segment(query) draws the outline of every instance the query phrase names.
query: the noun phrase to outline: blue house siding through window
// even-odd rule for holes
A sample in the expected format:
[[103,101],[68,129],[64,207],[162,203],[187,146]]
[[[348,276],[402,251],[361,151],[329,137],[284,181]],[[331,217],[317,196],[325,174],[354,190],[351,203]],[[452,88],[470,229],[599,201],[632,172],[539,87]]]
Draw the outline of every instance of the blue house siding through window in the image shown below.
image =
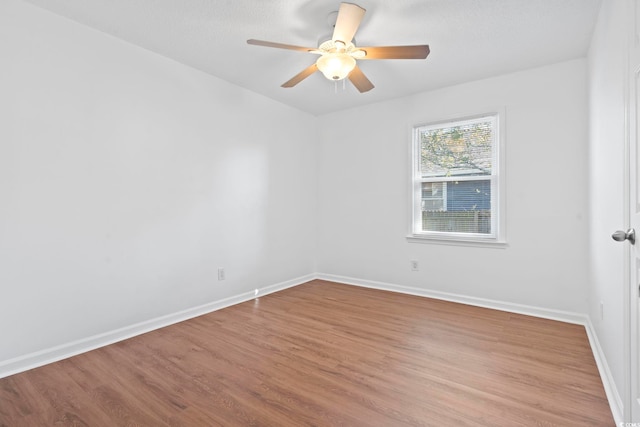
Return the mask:
[[477,181],[467,181],[449,182],[447,186],[447,211],[453,212],[460,211],[487,210],[491,210],[491,183],[487,180],[479,180]]

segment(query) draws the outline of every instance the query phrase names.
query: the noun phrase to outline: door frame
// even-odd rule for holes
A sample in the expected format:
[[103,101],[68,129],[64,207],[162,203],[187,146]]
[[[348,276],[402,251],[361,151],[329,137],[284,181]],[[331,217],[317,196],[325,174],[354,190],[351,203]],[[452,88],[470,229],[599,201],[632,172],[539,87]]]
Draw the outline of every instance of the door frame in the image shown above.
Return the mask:
[[[632,96],[631,90],[638,91],[640,78],[640,38],[637,0],[628,0],[626,3],[628,20],[627,25],[627,35],[626,64],[623,77],[624,99],[624,151],[623,192],[624,196],[623,219],[625,225],[631,226],[631,220],[638,209],[640,188],[638,179],[640,171],[639,143],[640,139],[638,135],[639,124],[637,120],[639,107],[637,96]],[[624,250],[624,267],[623,282],[627,289],[623,293],[623,344],[624,396],[623,400],[625,421],[632,422],[640,420],[640,413],[633,413],[635,392],[640,389],[640,356],[640,345],[638,323],[640,314],[638,307],[638,287],[639,277],[636,251],[640,251],[640,247],[635,248],[631,244],[626,244]],[[631,205],[634,200],[635,206]]]

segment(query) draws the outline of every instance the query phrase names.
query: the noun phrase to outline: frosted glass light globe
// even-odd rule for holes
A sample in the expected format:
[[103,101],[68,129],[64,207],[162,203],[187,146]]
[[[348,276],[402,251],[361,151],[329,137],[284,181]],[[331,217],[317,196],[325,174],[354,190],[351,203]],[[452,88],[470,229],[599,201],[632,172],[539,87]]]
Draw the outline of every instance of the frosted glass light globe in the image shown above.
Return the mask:
[[337,53],[328,53],[324,54],[317,60],[316,64],[318,68],[328,80],[341,80],[347,77],[351,71],[356,67],[356,60],[348,54],[339,52]]

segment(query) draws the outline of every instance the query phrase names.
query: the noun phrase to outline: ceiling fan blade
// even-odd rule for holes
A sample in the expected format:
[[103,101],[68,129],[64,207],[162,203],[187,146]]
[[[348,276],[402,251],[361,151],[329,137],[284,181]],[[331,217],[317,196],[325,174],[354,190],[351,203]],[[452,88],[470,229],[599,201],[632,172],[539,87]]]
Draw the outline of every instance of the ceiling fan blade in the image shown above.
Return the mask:
[[415,45],[411,46],[398,46],[376,47],[358,47],[358,49],[366,52],[365,56],[357,59],[424,59],[429,55],[430,50],[428,45]]
[[251,45],[255,45],[268,47],[286,49],[299,51],[306,52],[312,52],[318,49],[298,46],[266,41],[250,39],[246,42]]
[[351,42],[362,20],[366,10],[357,5],[350,3],[341,3],[338,13],[332,39],[341,41],[346,44]]
[[309,76],[318,70],[318,69],[315,63],[305,69],[280,86],[284,88],[288,88],[292,87],[296,85]]
[[351,82],[361,93],[366,92],[374,88],[374,86],[368,78],[364,74],[357,65],[351,72],[348,77]]

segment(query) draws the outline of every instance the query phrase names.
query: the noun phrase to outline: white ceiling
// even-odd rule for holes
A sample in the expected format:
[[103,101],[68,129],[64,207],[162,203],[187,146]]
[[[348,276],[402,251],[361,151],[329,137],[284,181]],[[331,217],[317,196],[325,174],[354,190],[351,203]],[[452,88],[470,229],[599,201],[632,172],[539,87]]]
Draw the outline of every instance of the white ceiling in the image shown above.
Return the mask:
[[248,45],[245,40],[252,38],[316,48],[319,37],[333,32],[327,21],[327,14],[338,9],[340,0],[26,0],[28,2],[276,100],[316,115],[455,84],[585,56],[587,51],[601,0],[354,0],[367,11],[356,36],[357,45],[366,46],[429,44],[432,52],[426,60],[380,60],[360,61],[359,65],[376,87],[362,95],[347,81],[345,91],[339,82],[337,93],[333,84],[317,72],[292,89],[280,88],[281,84],[312,63],[318,57],[312,54]]

